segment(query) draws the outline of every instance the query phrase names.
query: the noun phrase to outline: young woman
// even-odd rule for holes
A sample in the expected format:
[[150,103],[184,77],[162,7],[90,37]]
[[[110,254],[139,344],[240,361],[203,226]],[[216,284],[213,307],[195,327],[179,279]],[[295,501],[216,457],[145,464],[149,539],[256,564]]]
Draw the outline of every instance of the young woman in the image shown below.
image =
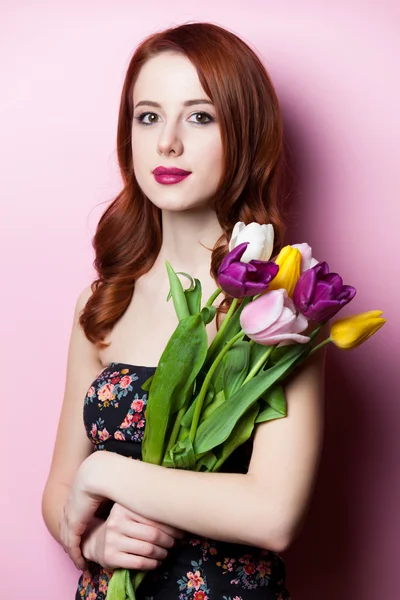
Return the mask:
[[[280,210],[283,152],[282,125],[277,97],[263,65],[252,50],[235,35],[219,26],[193,22],[150,36],[136,50],[129,65],[122,93],[118,129],[118,156],[125,187],[101,217],[94,239],[98,279],[78,297],[70,343],[65,394],[51,467],[43,498],[43,515],[49,531],[83,572],[75,598],[104,600],[112,571],[119,567],[150,570],[138,591],[138,598],[212,600],[288,599],[284,564],[279,555],[297,534],[312,492],[320,451],[322,432],[324,351],[311,356],[286,385],[288,417],[257,426],[251,448],[239,448],[221,473],[202,473],[168,469],[131,459],[140,459],[147,398],[140,385],[153,373],[164,348],[178,321],[172,303],[166,301],[169,288],[165,262],[201,280],[205,299],[215,290],[217,269],[227,251],[230,234],[236,221],[272,223],[276,234],[275,252],[279,250],[284,230]],[[210,343],[217,331],[214,321],[207,328]]]

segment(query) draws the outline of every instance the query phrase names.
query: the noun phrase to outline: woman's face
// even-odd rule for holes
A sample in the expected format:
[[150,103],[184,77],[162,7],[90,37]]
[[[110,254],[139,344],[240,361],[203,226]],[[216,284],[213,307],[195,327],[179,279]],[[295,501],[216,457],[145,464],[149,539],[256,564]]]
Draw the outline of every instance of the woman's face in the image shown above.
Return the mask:
[[[215,108],[202,88],[195,67],[184,55],[168,52],[164,52],[146,62],[139,73],[133,92],[134,117],[132,127],[132,148],[134,172],[139,185],[146,196],[160,209],[171,211],[181,211],[195,208],[206,207],[216,192],[223,168],[223,157],[221,136]],[[160,178],[152,172],[159,167],[176,168],[191,172],[187,177],[179,179],[174,183],[167,183],[172,179],[166,175]]]

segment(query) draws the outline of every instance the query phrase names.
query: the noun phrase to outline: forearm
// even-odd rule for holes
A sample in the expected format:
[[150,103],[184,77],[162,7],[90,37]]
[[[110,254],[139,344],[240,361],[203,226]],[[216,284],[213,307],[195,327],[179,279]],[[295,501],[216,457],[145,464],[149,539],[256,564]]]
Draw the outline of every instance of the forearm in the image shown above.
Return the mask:
[[48,481],[44,490],[42,498],[42,515],[46,526],[53,538],[60,544],[60,535],[59,526],[65,502],[70,492],[70,486],[56,482]]
[[279,551],[285,544],[279,517],[265,493],[251,475],[219,473],[202,473],[165,468],[132,460],[112,453],[102,452],[97,456],[91,458],[92,464],[88,464],[88,492],[106,497],[144,516],[190,532],[194,534],[229,542],[253,545]]

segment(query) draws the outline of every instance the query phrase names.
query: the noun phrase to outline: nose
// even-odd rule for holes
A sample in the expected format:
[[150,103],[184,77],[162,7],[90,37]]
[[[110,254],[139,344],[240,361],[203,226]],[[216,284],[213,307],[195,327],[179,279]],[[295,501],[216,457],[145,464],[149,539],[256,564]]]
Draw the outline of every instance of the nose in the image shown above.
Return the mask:
[[169,155],[172,151],[176,155],[182,154],[183,150],[183,143],[180,135],[178,130],[178,126],[172,125],[166,125],[162,130],[160,127],[160,136],[158,142],[158,153],[161,155]]

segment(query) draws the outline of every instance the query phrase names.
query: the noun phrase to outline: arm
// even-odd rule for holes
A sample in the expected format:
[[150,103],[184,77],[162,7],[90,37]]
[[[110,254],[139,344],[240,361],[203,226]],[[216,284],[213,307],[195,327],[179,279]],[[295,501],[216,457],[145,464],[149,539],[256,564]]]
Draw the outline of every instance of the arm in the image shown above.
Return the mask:
[[312,492],[321,448],[323,421],[323,377],[325,358],[325,349],[310,357],[286,385],[288,417],[257,426],[251,463],[247,474],[204,473],[175,470],[131,460],[111,453],[101,452],[85,461],[81,473],[82,487],[93,497],[107,497],[142,515],[197,534],[221,540],[258,546],[281,552],[289,545],[301,524]]
[[42,513],[44,521],[51,535],[60,543],[59,525],[64,505],[74,481],[76,473],[81,464],[92,452],[92,445],[86,434],[82,418],[82,410],[84,397],[93,380],[102,368],[96,349],[86,338],[78,322],[80,313],[91,294],[91,290],[89,286],[80,295],[76,304],[69,346],[65,390],[49,475],[42,495]]
[[[80,466],[92,453],[92,445],[85,432],[82,415],[83,403],[86,392],[102,368],[95,346],[87,340],[78,322],[80,313],[91,294],[91,290],[89,286],[79,297],[76,304],[73,324],[69,347],[65,393],[56,438],[52,462],[48,478],[42,497],[42,512],[45,523],[52,536],[65,548],[62,537],[62,523],[65,506]],[[88,560],[92,560],[109,569],[120,567],[136,569],[155,569],[167,553],[166,549],[173,546],[176,538],[182,537],[182,533],[166,525],[145,519],[140,515],[136,515],[115,503],[107,520],[92,516],[81,539],[83,556]],[[83,569],[86,565],[82,557],[75,562],[77,567]]]

